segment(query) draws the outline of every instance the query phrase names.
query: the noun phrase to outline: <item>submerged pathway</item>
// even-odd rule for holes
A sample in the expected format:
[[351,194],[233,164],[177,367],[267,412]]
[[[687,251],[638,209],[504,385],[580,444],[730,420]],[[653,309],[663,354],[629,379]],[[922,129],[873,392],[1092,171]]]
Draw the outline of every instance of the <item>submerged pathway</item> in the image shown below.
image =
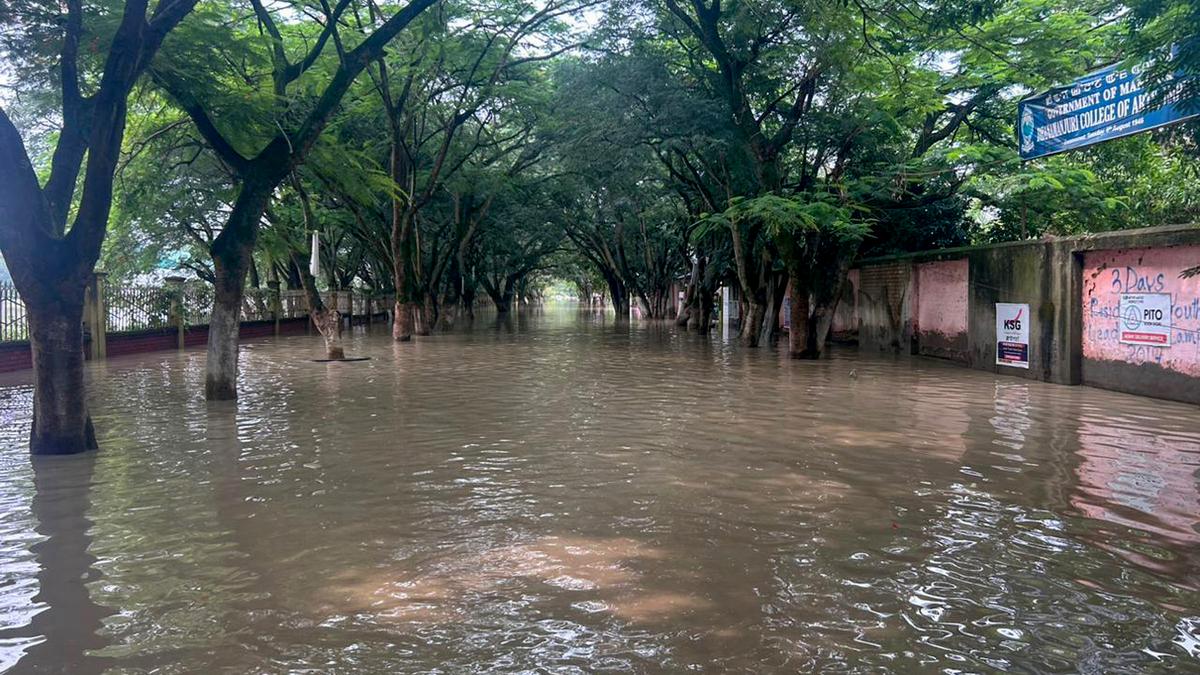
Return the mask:
[[475,331],[393,344],[383,332],[349,338],[346,352],[373,358],[359,363],[314,364],[319,337],[251,343],[243,352],[241,398],[236,404],[205,404],[202,352],[152,354],[92,365],[91,399],[103,450],[93,457],[30,461],[24,447],[31,388],[16,375],[0,382],[0,669],[87,672],[111,668],[213,671],[355,670],[385,672],[521,670],[661,672],[703,667],[748,673],[842,668],[865,672],[954,669],[1134,671],[1156,666],[1200,669],[1200,418],[1198,408],[1092,389],[1029,382],[910,358],[860,358],[851,349],[822,362],[790,362],[772,350],[748,350],[658,326],[615,327],[610,320],[554,310],[498,329],[481,320]]

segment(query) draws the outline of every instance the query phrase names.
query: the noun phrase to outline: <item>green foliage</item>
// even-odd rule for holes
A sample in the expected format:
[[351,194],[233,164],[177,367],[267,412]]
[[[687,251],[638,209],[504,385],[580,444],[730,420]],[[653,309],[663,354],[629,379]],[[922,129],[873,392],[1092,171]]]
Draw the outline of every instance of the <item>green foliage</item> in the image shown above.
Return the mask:
[[[712,28],[697,31],[697,5],[659,0],[620,0],[599,5],[592,25],[566,19],[584,3],[559,2],[549,15],[534,19],[539,8],[509,0],[448,0],[421,17],[353,87],[299,170],[317,219],[354,282],[386,290],[393,282],[393,205],[412,216],[421,280],[430,294],[449,294],[482,276],[551,266],[574,278],[587,265],[590,275],[647,295],[687,275],[693,260],[704,258],[724,284],[734,282],[734,243],[773,274],[790,264],[832,265],[828,247],[875,253],[1192,221],[1200,214],[1195,128],[1184,125],[1030,163],[1016,159],[1012,127],[1017,99],[1111,61],[1183,45],[1174,66],[1196,73],[1196,42],[1177,39],[1200,31],[1200,8],[1190,0],[1146,0],[1123,6],[1100,0],[951,0],[933,3],[823,0],[802,4],[772,0],[719,4]],[[119,276],[180,267],[204,275],[209,248],[236,196],[236,181],[159,84],[170,80],[185,97],[199,101],[240,152],[251,154],[310,112],[337,63],[332,47],[294,82],[279,91],[273,78],[276,46],[295,63],[322,33],[319,6],[297,1],[271,7],[282,35],[276,45],[247,2],[204,2],[170,37],[153,64],[153,78],[133,97],[104,266]],[[13,0],[0,6],[0,47],[16,92],[13,114],[29,137],[51,140],[62,8],[38,0]],[[261,269],[282,268],[289,247],[307,246],[294,190],[286,186],[272,200],[273,221],[256,254]],[[85,89],[99,77],[89,55],[111,35],[117,4],[88,3],[84,45]],[[373,13],[357,0],[340,33],[341,49],[350,49],[370,31]],[[392,167],[393,126],[400,128],[401,171]],[[388,89],[395,110],[380,99]]]

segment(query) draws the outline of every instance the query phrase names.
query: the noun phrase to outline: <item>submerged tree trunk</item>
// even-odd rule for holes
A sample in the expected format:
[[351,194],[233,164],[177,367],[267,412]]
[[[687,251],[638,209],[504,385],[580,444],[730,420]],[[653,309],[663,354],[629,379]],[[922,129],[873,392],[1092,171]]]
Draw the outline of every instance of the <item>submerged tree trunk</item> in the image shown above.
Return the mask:
[[699,306],[699,287],[703,274],[704,256],[697,255],[693,261],[683,301],[675,318],[676,325],[691,330],[695,328],[698,323]]
[[82,299],[45,303],[27,302],[29,328],[35,378],[30,452],[36,455],[71,454],[98,448],[87,407],[83,373],[84,364],[82,318]]
[[766,302],[763,306],[764,315],[759,326],[759,344],[773,344],[778,334],[780,315],[785,295],[787,282],[787,274],[770,274],[765,281],[767,296]]
[[[225,227],[209,249],[214,265],[214,299],[209,325],[206,362],[205,394],[208,401],[237,399],[238,354],[241,311],[245,282],[252,259],[259,223],[275,188],[283,178],[266,171],[262,172],[254,181],[246,180],[243,184]],[[282,173],[278,166],[269,166],[274,171]]]
[[[856,244],[844,244],[823,252],[819,257],[811,280],[800,273],[801,263],[794,261],[789,266],[792,279],[792,326],[789,341],[789,354],[792,358],[807,359],[818,359],[823,355],[836,310],[845,288],[851,264],[857,251]],[[805,263],[811,267],[811,262]]]
[[217,261],[215,279],[215,291],[208,331],[206,363],[205,396],[208,401],[237,399],[238,356],[243,270],[230,270]]
[[[708,291],[702,287],[699,300],[699,317],[694,329],[703,335],[707,335],[711,328],[714,311],[716,304],[715,291]],[[689,328],[692,327],[689,321]]]
[[762,300],[749,302],[749,317],[743,317],[742,335],[748,347],[758,347],[761,343],[761,333],[760,328],[763,324],[764,319],[766,315],[766,303]]
[[329,307],[325,305],[316,286],[316,279],[302,265],[297,254],[294,250],[291,255],[293,261],[301,271],[301,277],[310,319],[324,340],[326,358],[330,360],[341,360],[345,358],[344,349],[342,345],[342,316],[337,307],[338,292],[334,291],[334,307]]
[[623,280],[608,272],[605,277],[617,321],[628,321],[630,316],[630,302],[629,291]]
[[810,354],[809,290],[802,274],[796,269],[792,269],[790,273],[791,285],[790,291],[791,305],[791,317],[789,329],[789,357],[798,359],[816,358]]
[[[131,2],[107,17],[115,31],[108,45],[96,45],[90,30],[84,31],[83,3],[65,3],[55,10],[54,24],[63,31],[58,83],[60,108],[54,116],[60,121],[44,180],[35,172],[25,141],[4,110],[0,107],[0,246],[15,285],[27,307],[34,372],[34,391],[30,449],[33,454],[73,454],[96,448],[95,435],[87,409],[83,373],[82,311],[86,280],[99,257],[111,213],[114,177],[125,133],[128,95],[168,35],[193,8],[195,0],[159,4],[148,16],[146,3]],[[79,48],[83,38],[90,43],[87,63],[102,66],[102,75],[81,88]]]
[[410,341],[413,333],[411,306],[401,299],[398,295],[394,305],[394,317],[392,334],[395,341]]
[[461,296],[462,310],[467,322],[472,323],[475,319],[475,288],[469,285],[464,288]]
[[424,295],[424,302],[422,308],[422,320],[418,327],[418,335],[426,336],[430,334],[438,319],[439,311],[435,297],[432,291],[427,291]]
[[324,339],[326,358],[332,360],[341,360],[345,358],[344,349],[342,345],[342,317],[339,311],[335,309],[310,309],[311,319]]

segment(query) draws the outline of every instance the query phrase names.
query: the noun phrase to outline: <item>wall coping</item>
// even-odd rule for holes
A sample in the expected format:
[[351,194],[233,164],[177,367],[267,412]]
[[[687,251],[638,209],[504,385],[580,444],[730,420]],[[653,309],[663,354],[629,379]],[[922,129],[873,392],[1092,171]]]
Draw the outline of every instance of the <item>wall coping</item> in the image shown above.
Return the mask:
[[1049,236],[1037,239],[949,248],[871,257],[857,261],[853,267],[874,266],[897,262],[924,262],[963,258],[972,252],[1052,244],[1069,246],[1073,252],[1078,252],[1113,249],[1150,248],[1184,245],[1200,245],[1200,224],[1177,224],[1065,236]]

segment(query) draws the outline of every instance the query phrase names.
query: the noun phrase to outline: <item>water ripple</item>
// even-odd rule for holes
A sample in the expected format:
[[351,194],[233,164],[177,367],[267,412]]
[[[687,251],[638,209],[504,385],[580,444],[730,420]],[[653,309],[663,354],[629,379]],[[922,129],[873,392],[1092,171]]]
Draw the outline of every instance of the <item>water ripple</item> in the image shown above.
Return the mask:
[[19,373],[0,382],[0,671],[251,672],[827,672],[996,671],[1140,672],[1149,669],[1200,670],[1200,415],[1195,408],[1095,390],[1044,385],[907,358],[862,358],[848,350],[818,363],[791,362],[774,350],[750,350],[657,326],[618,327],[603,319],[559,313],[396,345],[384,334],[351,336],[347,349],[371,361],[314,365],[318,339],[301,337],[253,342],[243,352],[241,398],[236,404],[207,404],[202,396],[203,353],[195,351],[120,358],[89,366],[90,395],[104,450],[90,457],[31,463],[24,448],[31,388]]

